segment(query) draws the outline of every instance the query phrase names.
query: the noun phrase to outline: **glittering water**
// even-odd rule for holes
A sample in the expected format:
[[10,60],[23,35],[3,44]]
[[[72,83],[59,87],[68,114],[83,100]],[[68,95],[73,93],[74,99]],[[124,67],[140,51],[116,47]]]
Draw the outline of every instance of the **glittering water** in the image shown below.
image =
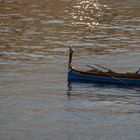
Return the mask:
[[85,68],[87,64],[93,65],[97,63],[110,68],[116,71],[124,72],[128,71],[133,72],[139,68],[140,52],[139,46],[140,42],[140,0],[109,0],[42,0],[38,1],[32,0],[0,0],[0,139],[3,140],[29,140],[44,140],[48,139],[69,140],[75,139],[84,140],[91,140],[95,139],[104,140],[139,140],[140,122],[140,88],[129,88],[106,86],[102,86],[91,84],[77,84],[73,83],[69,88],[67,85],[67,74],[68,52],[68,47],[72,45],[75,51],[73,60],[75,65]]

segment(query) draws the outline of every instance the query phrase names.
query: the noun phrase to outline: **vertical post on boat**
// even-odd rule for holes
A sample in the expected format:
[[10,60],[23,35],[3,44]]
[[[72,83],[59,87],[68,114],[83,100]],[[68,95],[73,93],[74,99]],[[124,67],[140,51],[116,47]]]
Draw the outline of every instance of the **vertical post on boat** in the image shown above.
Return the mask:
[[71,67],[72,59],[73,51],[71,47],[69,49],[69,60],[68,69],[72,68]]

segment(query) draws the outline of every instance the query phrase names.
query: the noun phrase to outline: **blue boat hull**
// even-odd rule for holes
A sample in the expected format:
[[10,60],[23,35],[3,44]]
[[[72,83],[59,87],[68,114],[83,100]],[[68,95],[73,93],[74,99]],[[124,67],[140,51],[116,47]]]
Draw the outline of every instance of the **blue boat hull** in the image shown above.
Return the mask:
[[71,82],[77,82],[92,83],[104,84],[111,85],[116,85],[131,86],[135,86],[140,87],[140,79],[124,78],[117,78],[113,76],[104,76],[91,74],[81,73],[72,69],[70,69],[68,73],[68,81]]

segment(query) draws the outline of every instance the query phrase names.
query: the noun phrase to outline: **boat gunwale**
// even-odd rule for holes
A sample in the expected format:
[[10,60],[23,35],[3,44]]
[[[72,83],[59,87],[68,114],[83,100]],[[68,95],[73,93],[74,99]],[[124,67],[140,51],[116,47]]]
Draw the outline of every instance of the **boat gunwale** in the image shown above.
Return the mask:
[[117,78],[132,80],[140,80],[140,74],[130,73],[118,73],[104,72],[95,72],[91,71],[93,72],[88,71],[84,71],[76,69],[73,67],[72,68],[72,64],[70,67],[70,71],[72,71],[83,76],[93,76],[108,77],[113,77],[113,76]]

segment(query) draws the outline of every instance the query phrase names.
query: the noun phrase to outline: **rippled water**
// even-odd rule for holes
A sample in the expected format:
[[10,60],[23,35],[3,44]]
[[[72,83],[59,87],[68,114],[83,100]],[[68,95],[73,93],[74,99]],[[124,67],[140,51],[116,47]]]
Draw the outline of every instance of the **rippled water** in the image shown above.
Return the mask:
[[93,65],[97,63],[121,72],[126,71],[134,72],[139,68],[140,52],[139,44],[140,44],[140,0],[109,0],[38,0],[0,0],[0,139],[3,140],[32,140],[44,140],[48,139],[69,140],[75,139],[84,140],[91,140],[95,139],[104,140],[138,140],[140,136],[140,88],[126,88],[107,86],[102,86],[90,84],[73,84],[67,88],[67,74],[68,52],[68,47],[72,45],[75,51],[74,58],[74,63],[80,67],[86,68],[86,64]]

